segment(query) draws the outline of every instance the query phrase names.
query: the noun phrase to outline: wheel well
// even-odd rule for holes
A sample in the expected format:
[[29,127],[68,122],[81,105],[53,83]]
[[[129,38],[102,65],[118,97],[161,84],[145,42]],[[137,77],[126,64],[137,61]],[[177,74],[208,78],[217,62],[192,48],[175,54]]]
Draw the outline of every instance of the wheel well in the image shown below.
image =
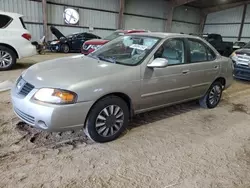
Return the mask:
[[113,93],[111,93],[103,96],[96,101],[91,107],[86,117],[86,119],[84,125],[85,127],[87,119],[87,118],[89,115],[89,113],[92,108],[97,102],[106,97],[111,96],[115,96],[119,97],[125,101],[128,106],[130,112],[129,116],[130,114],[130,119],[133,115],[133,111],[132,102],[129,96],[123,93],[117,92]]
[[119,97],[125,101],[129,109],[130,113],[130,117],[132,117],[133,113],[133,111],[132,102],[129,96],[123,93],[117,92],[113,93],[111,93],[104,96],[97,100],[96,102],[108,96],[115,96]]
[[225,78],[221,77],[217,78],[214,82],[220,82],[225,88],[226,82]]
[[17,51],[15,50],[16,49],[11,46],[7,44],[1,43],[0,42],[0,46],[3,46],[8,48],[12,50],[15,54],[18,59],[19,57]]

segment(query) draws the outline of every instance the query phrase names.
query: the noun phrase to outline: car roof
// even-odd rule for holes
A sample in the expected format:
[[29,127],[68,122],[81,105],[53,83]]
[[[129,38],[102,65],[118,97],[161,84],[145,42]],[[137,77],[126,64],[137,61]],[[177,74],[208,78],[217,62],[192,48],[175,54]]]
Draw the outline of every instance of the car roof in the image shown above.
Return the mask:
[[146,32],[142,33],[134,33],[130,35],[139,35],[143,36],[156,37],[161,38],[176,37],[184,37],[189,38],[200,39],[200,37],[191,35],[183,34],[175,33],[171,33],[155,32]]
[[131,33],[144,32],[149,32],[147,30],[141,29],[132,29],[128,30],[116,30],[116,32],[119,32],[127,34]]
[[23,17],[23,15],[17,13],[9,12],[5,12],[0,10],[0,13],[1,15],[5,15],[13,18],[17,17],[20,18],[18,17]]

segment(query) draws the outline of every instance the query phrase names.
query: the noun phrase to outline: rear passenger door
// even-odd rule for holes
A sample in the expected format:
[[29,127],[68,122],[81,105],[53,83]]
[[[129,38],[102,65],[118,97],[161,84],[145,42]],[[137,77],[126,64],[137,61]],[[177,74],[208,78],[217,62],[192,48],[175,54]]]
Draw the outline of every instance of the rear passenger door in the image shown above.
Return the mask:
[[186,41],[188,44],[188,55],[189,53],[188,59],[190,66],[189,65],[190,75],[190,80],[192,95],[194,97],[199,97],[205,94],[205,93],[212,83],[216,78],[219,73],[220,69],[220,64],[216,57],[217,57],[215,52],[204,42],[202,40],[196,39],[187,39]]

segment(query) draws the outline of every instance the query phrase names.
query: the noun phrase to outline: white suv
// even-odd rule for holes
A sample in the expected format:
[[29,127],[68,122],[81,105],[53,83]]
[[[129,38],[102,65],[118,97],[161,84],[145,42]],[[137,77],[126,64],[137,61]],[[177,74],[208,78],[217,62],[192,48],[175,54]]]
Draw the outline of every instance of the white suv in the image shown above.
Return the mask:
[[26,28],[22,18],[23,16],[19,14],[0,11],[0,65],[0,71],[7,70],[11,69],[15,64],[17,59],[32,56],[36,54],[36,48],[35,46],[31,44],[30,39],[31,41],[31,36],[29,32]]

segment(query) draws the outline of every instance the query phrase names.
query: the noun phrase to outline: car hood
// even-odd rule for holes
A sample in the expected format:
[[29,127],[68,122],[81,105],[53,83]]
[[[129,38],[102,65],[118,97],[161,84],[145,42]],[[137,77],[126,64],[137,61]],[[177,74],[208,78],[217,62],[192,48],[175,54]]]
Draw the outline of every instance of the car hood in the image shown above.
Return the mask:
[[107,43],[108,42],[110,42],[108,40],[100,39],[91,39],[93,40],[89,40],[85,42],[85,44],[92,45],[103,45]]
[[128,69],[131,67],[97,60],[83,55],[75,56],[46,61],[32,66],[24,72],[22,76],[24,80],[33,85],[37,88],[44,88],[42,87],[54,88],[69,89],[78,84],[83,82],[101,78],[102,77],[118,74],[126,69]]
[[66,38],[56,27],[52,26],[51,25],[50,29],[53,35],[59,40],[63,38]]
[[234,51],[238,54],[245,54],[250,55],[250,49],[246,48],[244,48]]

